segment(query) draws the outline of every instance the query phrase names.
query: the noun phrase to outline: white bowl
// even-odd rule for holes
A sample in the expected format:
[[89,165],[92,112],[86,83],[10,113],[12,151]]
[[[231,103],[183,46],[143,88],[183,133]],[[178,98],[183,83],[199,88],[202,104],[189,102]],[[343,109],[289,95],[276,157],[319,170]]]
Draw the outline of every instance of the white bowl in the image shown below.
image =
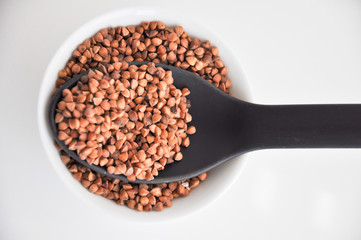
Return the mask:
[[49,159],[56,172],[68,187],[78,196],[82,199],[100,208],[121,220],[127,221],[132,220],[139,222],[150,222],[167,220],[192,214],[208,206],[228,190],[242,172],[246,162],[245,156],[240,156],[210,172],[207,180],[199,185],[189,196],[183,198],[175,199],[172,207],[166,209],[161,212],[138,212],[116,204],[116,203],[105,198],[88,192],[80,183],[75,180],[61,161],[58,152],[54,146],[47,118],[47,109],[51,93],[54,88],[58,71],[63,67],[75,48],[85,39],[91,36],[99,30],[105,27],[113,26],[138,24],[142,21],[161,20],[167,25],[181,25],[188,32],[190,36],[195,36],[203,40],[209,39],[212,44],[219,48],[220,55],[225,64],[229,69],[229,76],[233,83],[231,91],[235,96],[242,99],[249,100],[249,92],[245,77],[238,60],[232,51],[219,36],[215,31],[197,21],[174,10],[161,9],[152,7],[131,7],[110,12],[95,18],[84,25],[74,32],[61,46],[53,57],[48,66],[44,75],[38,101],[38,121],[41,138]]

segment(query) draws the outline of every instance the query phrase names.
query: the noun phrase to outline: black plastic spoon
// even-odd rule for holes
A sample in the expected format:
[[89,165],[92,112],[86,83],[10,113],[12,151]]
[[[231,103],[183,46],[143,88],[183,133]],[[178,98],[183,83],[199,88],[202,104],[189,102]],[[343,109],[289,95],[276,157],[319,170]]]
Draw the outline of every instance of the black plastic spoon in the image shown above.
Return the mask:
[[[190,137],[191,143],[189,147],[180,149],[184,157],[180,162],[167,165],[153,181],[138,180],[132,181],[136,183],[160,183],[171,182],[190,178],[212,169],[225,162],[241,154],[260,149],[289,148],[361,148],[361,104],[304,105],[259,105],[243,101],[226,94],[197,75],[188,71],[172,66],[161,64],[156,65],[172,71],[176,88],[182,88],[187,87],[191,93],[188,97],[191,102],[190,112],[193,118],[191,124],[196,126],[197,132]],[[58,130],[55,121],[56,107],[62,96],[62,91],[66,88],[72,88],[87,71],[66,82],[55,94],[50,104],[49,118],[51,130],[57,143],[76,161],[95,171],[111,177],[127,181],[124,175],[109,174],[104,167],[90,165],[85,161],[81,160],[75,151],[69,150],[65,144],[57,138]],[[132,64],[140,66],[146,62],[133,62]]]

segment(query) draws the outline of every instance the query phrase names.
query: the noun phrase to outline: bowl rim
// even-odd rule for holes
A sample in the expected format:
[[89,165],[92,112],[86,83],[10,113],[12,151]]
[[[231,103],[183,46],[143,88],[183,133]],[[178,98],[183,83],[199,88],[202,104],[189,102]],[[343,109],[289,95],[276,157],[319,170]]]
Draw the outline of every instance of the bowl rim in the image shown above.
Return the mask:
[[[117,14],[123,14],[127,15],[127,12],[135,12],[139,14],[146,14],[152,12],[156,13],[154,17],[162,21],[165,17],[160,17],[156,14],[163,13],[171,9],[163,7],[156,8],[150,5],[133,5],[106,12],[95,17],[83,24],[69,35],[61,44],[49,62],[42,79],[41,85],[38,98],[37,114],[39,130],[42,144],[46,152],[47,160],[49,160],[56,173],[74,194],[92,206],[96,206],[109,216],[119,220],[119,215],[108,210],[93,201],[94,197],[100,197],[106,200],[106,198],[89,193],[88,190],[75,181],[66,167],[61,161],[59,155],[55,156],[52,149],[49,148],[49,137],[50,133],[47,122],[47,109],[50,95],[49,90],[46,84],[49,78],[54,72],[53,66],[58,58],[60,58],[62,53],[68,51],[69,45],[77,45],[81,42],[74,42],[74,39],[83,32],[93,28],[103,21],[109,20],[113,16]],[[232,58],[232,62],[238,67],[238,71],[241,75],[242,83],[242,99],[251,100],[251,92],[246,75],[241,65],[239,58],[232,52],[230,47],[224,39],[216,33],[214,29],[203,23],[187,16],[187,18],[195,22],[197,26],[201,26],[208,33],[214,37],[210,43],[219,42],[215,44],[218,48],[221,42],[222,48],[220,54],[222,57],[222,51],[230,53],[228,57]],[[207,208],[212,205],[222,196],[227,192],[240,176],[247,163],[247,154],[240,156],[239,172],[210,200],[205,204],[191,212],[178,214],[177,216],[164,216],[164,218],[158,217],[150,222],[159,222],[172,220],[193,215]],[[127,218],[127,221],[132,220],[142,223],[146,223],[150,221],[143,219],[144,214],[125,208],[132,212],[136,212],[139,217]],[[148,212],[147,215],[161,214],[166,215],[167,209],[160,212]],[[172,8],[173,14],[180,15],[180,13]],[[85,191],[79,191],[79,187],[75,185],[78,184]],[[58,163],[61,163],[62,167],[54,161],[56,157]],[[76,48],[71,48],[69,55]],[[55,86],[55,78],[51,86]],[[85,197],[85,192],[90,196]],[[198,188],[192,191],[202,190]],[[180,25],[185,26],[181,21]],[[152,19],[143,19],[147,21]],[[184,29],[189,32],[187,28]],[[107,24],[110,26],[113,24]],[[94,31],[98,31],[99,28]],[[191,196],[187,196],[189,199]],[[53,145],[52,141],[50,144]]]

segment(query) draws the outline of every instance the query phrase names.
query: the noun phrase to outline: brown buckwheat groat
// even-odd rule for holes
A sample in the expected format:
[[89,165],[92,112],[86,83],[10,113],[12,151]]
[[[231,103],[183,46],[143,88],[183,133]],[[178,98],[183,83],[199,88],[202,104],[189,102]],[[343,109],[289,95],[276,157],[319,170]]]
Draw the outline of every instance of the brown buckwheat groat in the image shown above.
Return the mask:
[[186,196],[190,194],[191,190],[198,186],[200,182],[205,180],[207,175],[206,173],[194,178],[177,182],[158,184],[133,184],[106,177],[98,173],[93,173],[92,171],[77,163],[59,149],[61,152],[61,158],[64,163],[72,174],[75,179],[91,192],[115,201],[117,204],[124,205],[139,211],[163,210],[164,207],[171,207],[173,199],[176,198]]
[[152,63],[138,67],[134,65],[130,65],[126,62],[117,62],[95,71],[91,70],[73,88],[64,90],[62,99],[58,104],[57,109],[56,120],[59,132],[58,138],[64,141],[70,150],[76,151],[80,158],[91,164],[105,166],[110,174],[125,174],[130,181],[137,179],[152,181],[159,171],[164,169],[165,165],[182,160],[181,146],[188,147],[190,143],[188,135],[195,133],[195,126],[188,127],[188,123],[192,120],[192,116],[188,113],[188,105],[186,96],[190,94],[188,88],[177,89],[173,84],[172,72],[156,66]]
[[[112,27],[101,30],[91,37],[84,40],[74,51],[63,69],[59,71],[56,88],[61,86],[75,75],[86,71],[92,68],[104,66],[124,61],[138,61],[159,62],[182,68],[199,75],[213,85],[228,93],[232,82],[226,77],[228,70],[218,55],[218,48],[207,41],[202,41],[197,38],[191,38],[181,26],[168,27],[162,22],[154,21],[152,22],[143,22],[139,25]],[[194,178],[172,183],[155,185],[149,184],[135,184],[124,182],[97,174],[77,163],[59,149],[62,160],[74,177],[78,181],[91,192],[113,200],[117,203],[141,211],[161,210],[165,207],[170,207],[174,198],[186,196],[207,177],[206,173]],[[188,126],[189,133],[194,132],[195,128]],[[190,144],[185,139],[183,145]],[[63,117],[58,115],[59,120]]]

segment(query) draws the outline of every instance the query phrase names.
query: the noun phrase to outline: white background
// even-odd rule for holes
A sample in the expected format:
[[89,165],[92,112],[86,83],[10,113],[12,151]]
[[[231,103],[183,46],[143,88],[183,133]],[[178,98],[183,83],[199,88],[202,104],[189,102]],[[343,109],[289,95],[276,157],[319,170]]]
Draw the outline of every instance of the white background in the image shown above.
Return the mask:
[[[357,239],[361,239],[361,150],[284,150],[260,151],[249,154],[248,164],[241,176],[229,191],[214,204],[193,216],[161,224],[127,224],[105,216],[99,209],[94,209],[75,196],[59,179],[48,161],[40,141],[37,125],[36,112],[37,97],[43,73],[50,59],[62,42],[80,26],[99,14],[136,3],[144,3],[148,1],[76,1],[72,0],[52,1],[20,1],[0,0],[0,189],[0,239],[152,239]],[[179,8],[194,14],[218,31],[239,56],[250,85],[254,102],[268,104],[305,103],[361,103],[361,0],[303,1],[260,0],[256,1],[151,1],[151,3]]]

